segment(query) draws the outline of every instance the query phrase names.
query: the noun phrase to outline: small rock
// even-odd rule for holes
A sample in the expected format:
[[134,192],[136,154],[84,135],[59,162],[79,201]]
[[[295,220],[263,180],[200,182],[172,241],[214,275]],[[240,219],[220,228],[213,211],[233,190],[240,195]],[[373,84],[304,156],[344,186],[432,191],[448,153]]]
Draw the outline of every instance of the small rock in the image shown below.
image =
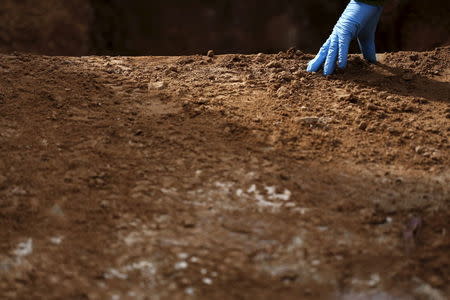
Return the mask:
[[401,134],[401,130],[398,128],[392,127],[388,127],[387,130],[390,134],[395,135],[399,135]]
[[321,261],[319,260],[313,260],[311,263],[311,265],[316,266],[320,265],[321,263]]
[[403,103],[400,107],[400,109],[404,112],[418,112],[417,106],[416,108],[414,105],[406,103]]
[[300,117],[302,118],[298,118],[295,120],[299,123],[310,125],[318,124],[320,120],[320,118],[318,117]]
[[363,121],[359,123],[358,127],[359,129],[364,131],[365,130],[367,129],[368,125],[369,124],[365,121]]
[[160,81],[158,82],[151,82],[148,84],[148,88],[149,92],[151,90],[161,90],[167,87],[167,83],[163,82],[164,81]]
[[412,100],[416,103],[424,105],[422,104],[428,104],[429,102],[427,99],[423,98],[414,98],[414,100]]
[[375,111],[379,109],[380,108],[376,105],[372,103],[370,103],[367,105],[367,109],[373,111]]
[[377,286],[380,282],[381,278],[380,278],[379,274],[372,274],[369,281],[368,282],[369,287],[373,287]]
[[419,145],[418,147],[417,145],[414,149],[416,153],[421,154],[425,152],[425,148],[424,147]]
[[188,263],[184,261],[179,261],[181,262],[177,262],[174,267],[177,270],[182,270],[188,268]]
[[51,208],[50,212],[53,216],[60,217],[64,217],[64,213],[61,207],[59,206],[61,205],[56,204]]
[[30,255],[33,251],[33,240],[30,238],[28,238],[25,242],[19,243],[19,244],[16,249],[12,252],[15,256],[20,257],[22,257]]
[[110,205],[108,200],[104,200],[100,202],[100,207],[104,208],[104,209],[109,207]]
[[191,296],[195,294],[195,289],[193,287],[189,287],[185,289],[185,292],[186,294]]
[[274,60],[274,61],[269,62],[266,66],[268,68],[281,68],[282,66],[280,62]]
[[359,102],[357,97],[350,93],[351,94],[346,94],[340,95],[338,99],[340,100],[338,101],[343,101],[353,103],[357,103]]
[[282,72],[277,76],[278,80],[284,81],[288,82],[292,80],[293,78],[291,74],[285,71]]
[[290,96],[291,96],[291,92],[287,87],[283,86],[281,87],[277,90],[276,94],[278,98],[286,98]]
[[177,73],[178,72],[178,68],[174,66],[170,66],[168,69],[169,72],[172,72]]
[[255,57],[255,59],[253,60],[260,62],[264,61],[264,54],[262,53],[258,53]]
[[214,51],[213,50],[209,50],[207,53],[207,57],[213,58],[215,55]]
[[62,243],[63,237],[59,236],[55,236],[55,237],[50,238],[50,242],[56,245],[58,245]]
[[387,96],[386,99],[387,101],[392,102],[397,102],[399,99],[397,97],[393,96]]
[[197,263],[201,260],[197,257],[194,256],[190,258],[191,263]]
[[430,156],[430,158],[436,161],[438,161],[442,159],[443,157],[443,156],[440,151],[436,151],[438,150],[434,151],[433,151]]

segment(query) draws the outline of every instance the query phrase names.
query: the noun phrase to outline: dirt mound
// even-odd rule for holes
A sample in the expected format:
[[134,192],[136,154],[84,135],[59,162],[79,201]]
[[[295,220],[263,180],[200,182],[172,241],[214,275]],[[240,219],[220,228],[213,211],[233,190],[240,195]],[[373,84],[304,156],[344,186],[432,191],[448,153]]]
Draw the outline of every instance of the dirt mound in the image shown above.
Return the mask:
[[5,299],[150,299],[368,299],[412,299],[419,298],[444,299],[450,292],[449,252],[450,157],[449,138],[450,127],[450,47],[422,53],[409,52],[380,54],[380,64],[372,65],[353,55],[345,72],[327,77],[303,71],[311,56],[295,50],[277,54],[171,57],[50,57],[26,55],[0,55],[0,263],[0,298]]
[[[212,48],[218,53],[251,53],[262,52],[275,53],[293,46],[308,52],[315,52],[320,47],[346,5],[346,1],[312,0],[295,1],[285,0],[263,2],[255,0],[180,1],[176,0],[156,1],[136,0],[132,1],[110,0],[42,0],[38,1],[26,0],[2,0],[0,4],[0,53],[10,53],[15,51],[51,55],[85,55],[89,54],[140,55],[178,55],[203,53]],[[379,51],[413,50],[420,51],[450,44],[448,33],[450,26],[450,2],[446,0],[434,0],[432,6],[421,0],[393,0],[387,1],[377,34],[377,47]],[[355,42],[352,51],[358,52]]]

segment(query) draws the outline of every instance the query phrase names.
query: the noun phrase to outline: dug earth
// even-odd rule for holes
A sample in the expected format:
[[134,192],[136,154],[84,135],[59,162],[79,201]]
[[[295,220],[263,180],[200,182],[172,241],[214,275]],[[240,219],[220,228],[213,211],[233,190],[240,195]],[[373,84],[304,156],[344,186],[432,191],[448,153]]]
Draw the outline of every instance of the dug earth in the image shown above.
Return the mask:
[[328,77],[303,71],[312,56],[293,49],[276,55],[204,55],[181,57],[49,57],[24,54],[0,55],[0,299],[445,299],[450,293],[450,145],[450,47],[417,53],[409,52],[381,54],[379,64],[370,65],[354,54],[346,71]]

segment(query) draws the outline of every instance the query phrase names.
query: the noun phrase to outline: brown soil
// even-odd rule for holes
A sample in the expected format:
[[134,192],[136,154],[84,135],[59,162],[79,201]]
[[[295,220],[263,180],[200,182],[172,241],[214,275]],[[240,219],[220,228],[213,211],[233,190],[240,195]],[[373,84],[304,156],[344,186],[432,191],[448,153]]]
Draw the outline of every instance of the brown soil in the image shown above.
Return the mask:
[[373,66],[352,55],[347,71],[328,77],[303,71],[310,56],[294,50],[274,55],[240,55],[176,57],[50,57],[27,55],[0,55],[0,299],[445,299],[450,292],[450,164],[450,47],[422,53],[391,53],[380,56],[381,63]]

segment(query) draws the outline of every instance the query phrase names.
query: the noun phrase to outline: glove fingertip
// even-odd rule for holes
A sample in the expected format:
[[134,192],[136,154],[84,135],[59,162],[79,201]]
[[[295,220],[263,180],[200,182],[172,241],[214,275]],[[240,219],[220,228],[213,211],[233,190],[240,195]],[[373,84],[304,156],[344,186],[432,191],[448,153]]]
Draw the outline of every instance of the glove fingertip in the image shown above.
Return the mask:
[[344,61],[340,61],[338,64],[338,68],[343,69],[345,69],[347,65],[347,61],[346,60]]
[[313,63],[314,62],[310,61],[307,66],[306,71],[309,72],[315,72],[315,70],[313,68]]
[[330,75],[334,73],[334,65],[330,64],[326,64],[324,67],[324,72],[322,73],[326,76]]
[[308,64],[307,69],[308,72],[317,72],[319,69],[321,65],[319,61],[316,59],[311,60]]

